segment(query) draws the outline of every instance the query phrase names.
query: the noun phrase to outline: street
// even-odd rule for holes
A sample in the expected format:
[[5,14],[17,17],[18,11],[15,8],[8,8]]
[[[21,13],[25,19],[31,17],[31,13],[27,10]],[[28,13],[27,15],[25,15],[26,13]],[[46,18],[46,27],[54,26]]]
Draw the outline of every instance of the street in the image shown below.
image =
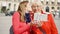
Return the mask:
[[57,16],[54,18],[56,26],[58,30],[58,33],[60,34],[60,18]]
[[0,16],[0,34],[9,34],[11,32],[9,31],[11,26],[12,20],[11,21],[12,16]]
[[[12,24],[12,16],[0,16],[0,34],[10,34],[10,28]],[[60,25],[59,21],[60,23],[60,18],[56,17],[54,18],[55,22],[55,23],[57,27],[59,34],[60,34]]]

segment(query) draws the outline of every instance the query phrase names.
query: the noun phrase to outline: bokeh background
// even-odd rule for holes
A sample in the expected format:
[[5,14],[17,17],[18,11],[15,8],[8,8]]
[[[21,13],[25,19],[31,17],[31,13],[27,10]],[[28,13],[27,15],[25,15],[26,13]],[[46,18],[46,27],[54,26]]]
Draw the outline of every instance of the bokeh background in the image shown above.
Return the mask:
[[[10,34],[11,32],[10,27],[11,29],[12,23],[12,16],[15,11],[17,11],[18,6],[21,1],[27,1],[25,0],[0,0],[0,34]],[[51,12],[53,16],[54,20],[58,30],[58,33],[60,34],[60,0],[26,0],[30,2],[30,3],[33,2],[38,2],[39,1],[42,6],[42,10],[47,12]]]

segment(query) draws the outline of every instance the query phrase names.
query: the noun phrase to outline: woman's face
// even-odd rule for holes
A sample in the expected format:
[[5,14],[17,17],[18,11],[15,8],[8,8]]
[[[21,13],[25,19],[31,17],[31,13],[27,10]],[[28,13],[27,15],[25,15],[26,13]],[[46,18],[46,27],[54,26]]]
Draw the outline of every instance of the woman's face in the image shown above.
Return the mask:
[[41,9],[40,5],[36,4],[33,4],[32,7],[32,11],[37,12],[37,11],[41,11]]
[[20,5],[22,11],[27,11],[27,7],[28,3],[25,3]]

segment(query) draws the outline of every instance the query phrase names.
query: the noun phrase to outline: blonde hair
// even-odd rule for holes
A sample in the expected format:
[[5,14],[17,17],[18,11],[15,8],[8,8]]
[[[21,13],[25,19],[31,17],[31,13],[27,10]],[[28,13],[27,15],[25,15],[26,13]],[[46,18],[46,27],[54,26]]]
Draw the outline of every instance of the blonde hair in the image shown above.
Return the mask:
[[31,6],[31,7],[35,5],[38,5],[39,6],[41,10],[38,11],[41,12],[42,12],[43,8],[42,10],[43,7],[41,3],[39,2],[30,2],[32,3]]
[[17,11],[19,12],[21,16],[20,15],[20,20],[24,22],[25,20],[24,14],[25,15],[21,8],[23,8],[25,6],[24,3],[28,3],[28,1],[21,1],[23,2],[19,3],[19,6]]

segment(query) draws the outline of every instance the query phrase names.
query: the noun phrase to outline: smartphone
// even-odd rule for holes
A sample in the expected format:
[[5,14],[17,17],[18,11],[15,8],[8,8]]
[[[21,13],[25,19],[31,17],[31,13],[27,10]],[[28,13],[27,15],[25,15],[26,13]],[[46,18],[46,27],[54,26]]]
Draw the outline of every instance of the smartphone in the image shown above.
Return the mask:
[[26,23],[30,23],[31,22],[30,13],[25,13],[25,17]]

